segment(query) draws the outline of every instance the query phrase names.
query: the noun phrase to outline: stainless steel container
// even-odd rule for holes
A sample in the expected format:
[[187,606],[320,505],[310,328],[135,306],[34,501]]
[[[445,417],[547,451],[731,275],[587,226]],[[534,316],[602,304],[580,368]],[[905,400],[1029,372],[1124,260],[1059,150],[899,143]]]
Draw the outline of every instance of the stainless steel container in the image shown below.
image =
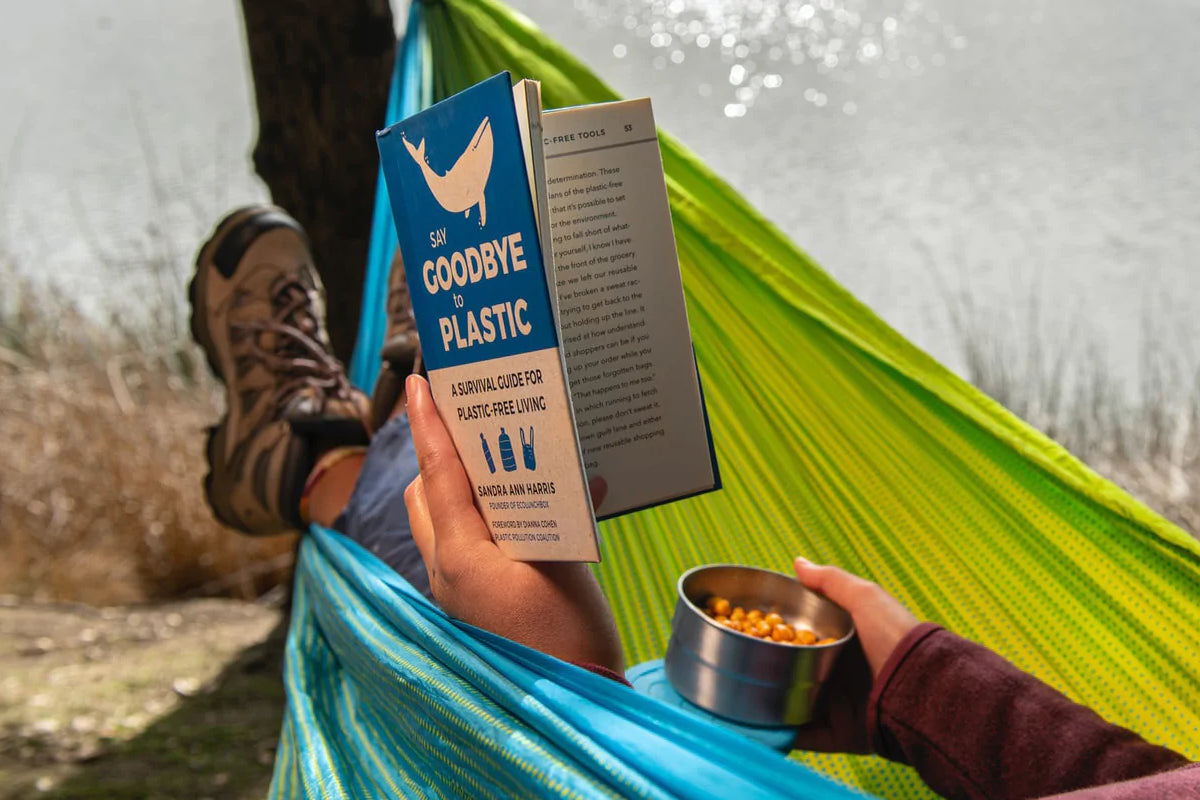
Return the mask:
[[[743,723],[766,726],[798,726],[808,721],[820,692],[845,644],[855,635],[852,620],[845,610],[806,588],[793,577],[753,567],[720,564],[696,567],[683,574],[678,581],[678,596],[665,663],[666,676],[676,691],[690,702],[717,715]],[[820,646],[800,646],[759,639],[725,627],[707,616],[703,609],[709,596],[726,597],[732,605],[778,612],[788,624],[807,628],[838,641]]]

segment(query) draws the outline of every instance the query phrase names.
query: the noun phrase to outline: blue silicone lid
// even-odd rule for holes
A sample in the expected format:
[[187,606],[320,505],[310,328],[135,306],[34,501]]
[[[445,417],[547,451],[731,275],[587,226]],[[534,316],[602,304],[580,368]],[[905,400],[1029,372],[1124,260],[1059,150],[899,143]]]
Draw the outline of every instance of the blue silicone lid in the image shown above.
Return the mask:
[[633,666],[626,671],[626,678],[636,691],[706,720],[741,734],[784,753],[789,752],[796,733],[796,727],[762,727],[743,724],[716,715],[689,702],[672,687],[666,675],[662,659],[656,659]]

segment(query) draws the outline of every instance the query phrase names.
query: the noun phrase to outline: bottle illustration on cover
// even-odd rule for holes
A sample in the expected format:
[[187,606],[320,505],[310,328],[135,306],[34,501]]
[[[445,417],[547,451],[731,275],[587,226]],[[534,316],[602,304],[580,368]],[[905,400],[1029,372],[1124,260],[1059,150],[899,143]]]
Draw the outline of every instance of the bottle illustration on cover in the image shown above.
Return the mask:
[[481,432],[480,434],[482,450],[490,473],[494,474],[496,469],[492,454],[487,440],[484,434]]
[[502,426],[499,438],[499,448],[501,461],[504,471],[509,472],[514,472],[517,468],[516,460],[512,445],[511,439]]
[[527,443],[525,437],[525,432],[523,427],[519,427],[522,449],[522,453],[524,465],[527,470],[532,471],[536,471],[536,460],[534,446],[534,429],[532,424],[529,429],[529,438]]

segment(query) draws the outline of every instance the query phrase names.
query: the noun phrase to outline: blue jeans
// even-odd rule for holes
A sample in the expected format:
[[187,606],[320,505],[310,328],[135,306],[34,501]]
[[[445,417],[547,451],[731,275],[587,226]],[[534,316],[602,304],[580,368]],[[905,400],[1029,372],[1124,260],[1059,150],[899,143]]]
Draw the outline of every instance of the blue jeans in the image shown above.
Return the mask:
[[413,538],[403,497],[404,490],[419,473],[418,465],[407,416],[399,415],[388,422],[377,432],[371,442],[359,477],[346,508],[335,523],[335,529],[373,553],[390,566],[425,596],[432,600],[426,567]]

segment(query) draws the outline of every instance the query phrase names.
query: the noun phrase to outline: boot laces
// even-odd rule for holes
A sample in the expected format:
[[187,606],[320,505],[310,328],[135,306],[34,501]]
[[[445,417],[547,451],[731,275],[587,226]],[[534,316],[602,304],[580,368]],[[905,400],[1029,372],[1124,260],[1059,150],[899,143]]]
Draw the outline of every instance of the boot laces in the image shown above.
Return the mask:
[[[296,275],[280,279],[272,286],[271,297],[273,313],[271,318],[231,323],[231,327],[246,334],[247,354],[260,361],[269,372],[277,377],[278,382],[271,398],[271,407],[282,410],[292,398],[302,393],[312,402],[314,412],[321,413],[330,399],[345,400],[351,398],[352,390],[343,368],[321,340],[321,324],[315,309],[315,292]],[[261,344],[267,333],[274,335],[272,348],[268,349]]]

